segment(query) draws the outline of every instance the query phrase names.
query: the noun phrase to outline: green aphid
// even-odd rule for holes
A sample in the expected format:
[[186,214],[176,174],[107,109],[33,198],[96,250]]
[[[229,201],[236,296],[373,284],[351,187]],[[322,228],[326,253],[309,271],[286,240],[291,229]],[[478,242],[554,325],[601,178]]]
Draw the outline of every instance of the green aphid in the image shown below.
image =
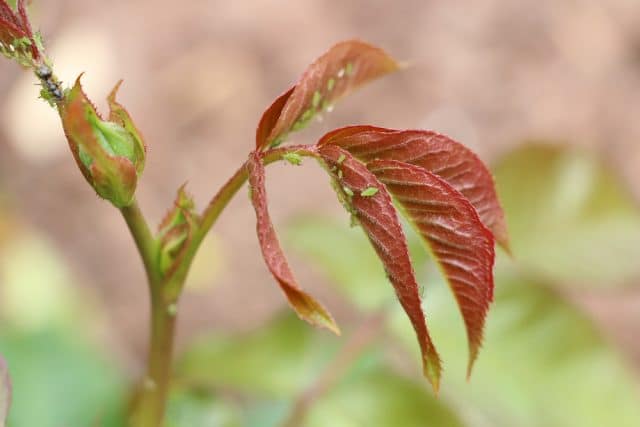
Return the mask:
[[346,195],[350,197],[352,197],[354,194],[352,190],[348,187],[347,186],[343,186],[343,190]]
[[329,92],[332,91],[335,86],[336,81],[335,80],[334,78],[330,78],[327,83],[327,89]]
[[342,164],[345,159],[346,159],[346,155],[343,153],[341,153],[337,161],[337,164]]
[[316,90],[313,95],[312,102],[312,107],[315,109],[317,109],[320,105],[322,98],[322,94],[317,90]]
[[371,197],[378,193],[379,189],[375,187],[369,187],[362,191],[361,191],[360,195],[363,197]]
[[354,68],[353,64],[350,62],[346,64],[345,72],[347,76],[351,76],[353,74]]
[[177,314],[177,305],[174,303],[172,303],[168,305],[167,310],[167,314],[171,317],[175,317]]
[[309,122],[312,119],[316,112],[313,108],[308,109],[302,113],[298,120],[294,123],[291,129],[294,131],[300,130],[304,128]]
[[298,154],[294,152],[289,152],[282,155],[282,158],[288,162],[293,165],[298,166],[302,164],[302,157]]

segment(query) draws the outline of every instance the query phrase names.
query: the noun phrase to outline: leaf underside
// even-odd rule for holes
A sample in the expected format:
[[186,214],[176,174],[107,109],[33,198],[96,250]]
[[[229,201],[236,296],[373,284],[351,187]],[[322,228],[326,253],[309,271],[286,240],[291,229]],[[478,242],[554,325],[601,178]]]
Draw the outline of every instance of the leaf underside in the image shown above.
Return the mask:
[[[343,148],[363,163],[383,184],[400,205],[402,211],[426,243],[451,287],[460,309],[464,321],[469,343],[469,356],[468,373],[470,374],[481,344],[486,314],[493,295],[494,235],[484,224],[491,224],[503,237],[503,244],[507,245],[503,213],[498,201],[490,172],[473,153],[461,145],[442,135],[427,131],[399,131],[368,126],[354,126],[335,130],[325,135],[317,145],[322,148],[332,146]],[[477,210],[484,214],[484,223]]]
[[491,233],[481,222],[473,206],[456,190],[440,177],[420,167],[393,160],[376,160],[366,166],[385,186],[401,206],[403,212],[427,244],[451,287],[461,311],[467,332],[469,344],[469,375],[481,344],[486,314],[490,303],[493,299],[493,283],[494,239]]
[[413,164],[439,176],[461,193],[473,205],[484,225],[492,231],[497,241],[505,250],[509,251],[509,242],[504,213],[497,195],[493,178],[491,173],[477,155],[461,144],[444,135],[425,130],[397,130],[368,126],[350,126],[333,131],[324,136],[318,145],[335,144],[345,149],[357,158],[366,163],[376,159],[387,160],[395,160]]
[[277,98],[274,102],[263,114],[256,133],[256,149],[261,150],[281,142],[289,132],[302,128],[315,115],[331,108],[336,101],[361,85],[398,69],[398,64],[385,52],[379,48],[358,40],[348,40],[336,44],[311,64],[293,87]]
[[315,326],[326,328],[335,333],[340,334],[339,328],[330,313],[316,300],[300,288],[296,281],[285,257],[274,229],[268,211],[265,184],[265,170],[259,153],[252,153],[247,163],[251,193],[251,199],[256,212],[257,222],[256,230],[264,259],[270,271],[279,284],[289,303],[300,318]]
[[[430,381],[437,392],[441,371],[441,363],[428,331],[424,314],[422,310],[420,293],[409,255],[406,239],[390,196],[385,187],[363,164],[355,159],[346,151],[336,146],[327,145],[319,148],[318,151],[337,184],[336,189],[340,198],[350,212],[356,217],[369,239],[383,264],[388,277],[392,284],[399,300],[414,328],[421,348],[424,374]],[[375,187],[377,192],[370,196],[363,196],[362,192]]]

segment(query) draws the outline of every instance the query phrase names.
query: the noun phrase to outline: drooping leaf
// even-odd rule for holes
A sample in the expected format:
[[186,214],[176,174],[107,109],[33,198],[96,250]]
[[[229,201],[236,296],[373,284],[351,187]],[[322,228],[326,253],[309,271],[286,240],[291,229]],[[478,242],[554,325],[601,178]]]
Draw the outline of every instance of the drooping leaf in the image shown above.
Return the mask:
[[4,427],[5,425],[11,403],[11,381],[5,360],[1,355],[0,357],[0,427]]
[[496,240],[509,252],[509,240],[503,211],[497,196],[493,179],[491,173],[477,155],[461,144],[443,135],[431,131],[421,130],[397,130],[366,126],[351,126],[332,131],[322,138],[318,145],[333,144],[340,146],[352,153],[357,158],[366,163],[376,159],[396,160],[419,166],[439,176],[464,195],[475,208],[485,226],[492,231]]
[[398,69],[398,65],[389,55],[379,48],[358,40],[349,40],[338,43],[311,64],[293,87],[278,98],[265,112],[260,121],[256,135],[256,149],[260,150],[281,143],[288,133],[302,128],[318,113],[331,108],[338,99],[361,85]]
[[420,167],[393,160],[374,160],[367,165],[369,169],[386,187],[402,207],[402,210],[426,242],[448,281],[452,289],[461,311],[467,331],[470,351],[468,369],[469,375],[481,345],[484,323],[489,304],[493,298],[493,289],[494,239],[491,233],[482,223],[472,205],[456,190],[440,177]]
[[[319,148],[318,152],[327,164],[336,184],[336,190],[343,204],[360,223],[382,262],[389,279],[393,285],[400,302],[411,321],[417,335],[422,354],[424,374],[430,381],[437,392],[441,370],[440,359],[430,338],[421,304],[420,293],[411,262],[405,237],[390,196],[384,186],[363,164],[356,160],[346,151],[336,146],[328,145]],[[371,196],[362,196],[362,192],[372,187],[378,189],[377,193]]]
[[514,150],[499,160],[494,169],[498,188],[503,200],[517,258],[528,270],[566,285],[597,288],[628,285],[640,276],[640,263],[635,255],[640,247],[640,207],[620,177],[595,155],[573,147],[538,143],[530,143]]
[[265,175],[264,166],[258,152],[250,156],[247,166],[249,173],[249,180],[252,202],[255,209],[257,220],[256,230],[264,259],[269,269],[285,294],[291,306],[301,318],[313,325],[326,328],[339,335],[339,329],[331,315],[323,306],[299,287],[287,262],[270,219],[268,211],[265,184]]

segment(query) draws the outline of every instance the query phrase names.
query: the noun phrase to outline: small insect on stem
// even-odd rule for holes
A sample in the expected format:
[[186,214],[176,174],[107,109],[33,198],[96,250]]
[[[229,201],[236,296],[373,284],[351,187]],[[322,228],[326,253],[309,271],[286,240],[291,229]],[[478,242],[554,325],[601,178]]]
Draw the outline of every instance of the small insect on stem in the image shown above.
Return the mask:
[[46,80],[52,77],[53,74],[51,68],[44,64],[38,67],[35,72],[38,77],[43,80]]
[[57,80],[49,66],[44,63],[36,68],[35,73],[37,77],[41,80],[44,89],[50,95],[58,101],[62,101],[64,97],[63,91],[61,87],[61,82]]

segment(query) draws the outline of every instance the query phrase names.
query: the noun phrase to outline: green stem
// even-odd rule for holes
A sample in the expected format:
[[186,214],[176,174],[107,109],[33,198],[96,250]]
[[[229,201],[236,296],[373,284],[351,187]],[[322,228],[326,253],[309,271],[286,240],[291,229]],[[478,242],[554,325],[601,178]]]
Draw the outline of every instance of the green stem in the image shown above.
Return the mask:
[[151,335],[150,346],[147,363],[147,371],[139,391],[131,420],[131,427],[159,427],[163,423],[171,376],[171,369],[176,318],[174,310],[169,308],[163,299],[152,299],[151,324]]
[[161,275],[159,270],[156,265],[157,244],[135,199],[130,206],[122,208],[121,212],[125,220],[138,249],[143,262],[149,283],[156,285],[161,282]]
[[170,309],[162,293],[163,281],[162,275],[157,265],[158,246],[136,201],[129,206],[120,210],[134,239],[144,264],[149,286],[151,301],[151,332],[146,374],[139,391],[132,414],[131,425],[135,427],[156,427],[162,424],[169,387],[175,323],[175,310]]
[[[218,191],[200,217],[197,228],[180,265],[170,277],[164,278],[158,266],[158,243],[154,238],[136,202],[121,211],[141,255],[147,275],[151,297],[151,335],[146,374],[133,408],[131,423],[132,427],[159,427],[163,422],[171,375],[171,365],[176,316],[175,308],[194,257],[203,239],[213,226],[226,206],[248,179],[248,173],[245,162],[236,172]],[[269,164],[282,159],[286,153],[294,152],[302,156],[316,157],[315,151],[307,146],[289,146],[268,151],[263,154],[264,163]]]
[[[186,251],[183,261],[176,271],[171,280],[167,285],[167,295],[170,300],[177,298],[180,294],[183,285],[193,260],[202,241],[213,226],[230,201],[245,183],[248,178],[248,173],[245,162],[224,185],[212,199],[207,207],[203,212],[197,229],[189,246]],[[307,145],[296,145],[283,147],[266,151],[263,155],[263,163],[267,165],[283,159],[283,156],[288,153],[295,153],[303,157],[317,157],[317,154],[313,148]]]

